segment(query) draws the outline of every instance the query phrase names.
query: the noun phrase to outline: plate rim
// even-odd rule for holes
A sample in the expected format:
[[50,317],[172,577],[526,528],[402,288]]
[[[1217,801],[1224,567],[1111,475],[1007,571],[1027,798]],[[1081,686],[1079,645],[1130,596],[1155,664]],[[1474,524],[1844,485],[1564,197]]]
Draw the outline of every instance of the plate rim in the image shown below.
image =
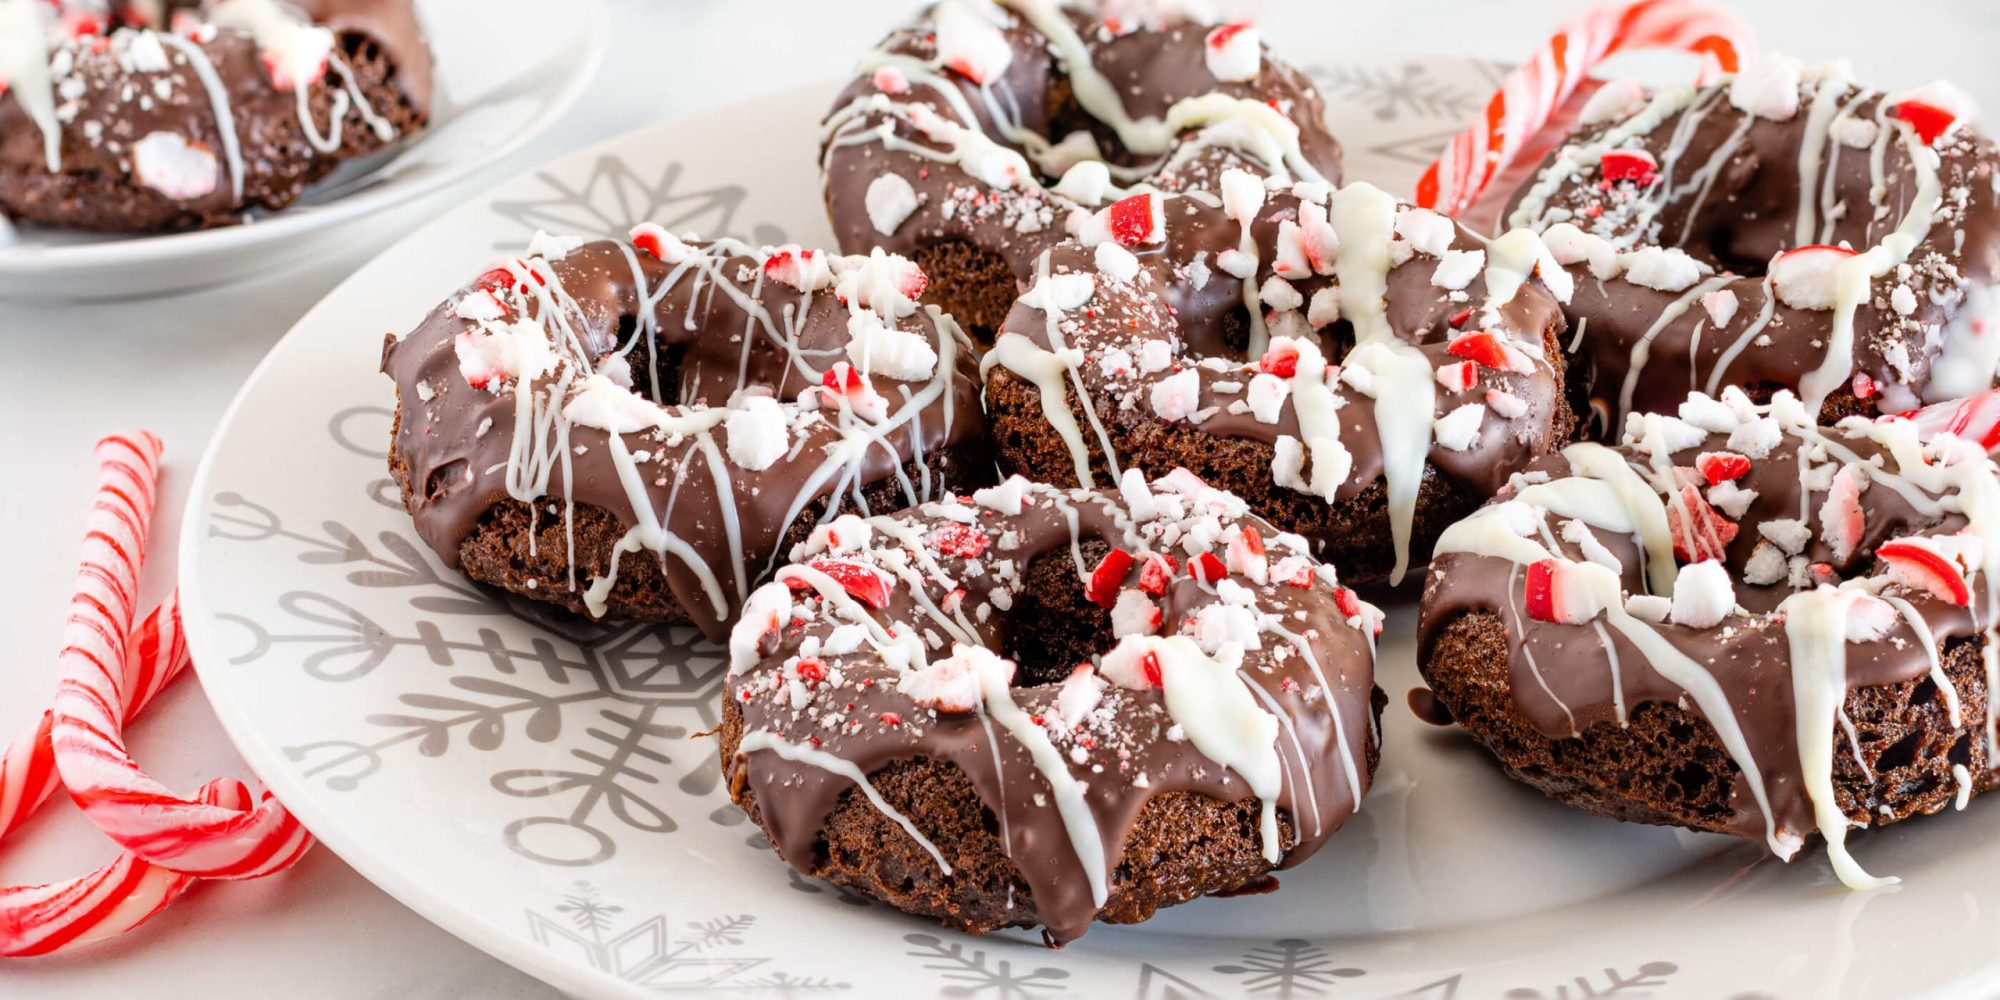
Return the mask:
[[283,210],[249,224],[186,232],[129,234],[116,240],[29,249],[0,247],[0,276],[22,279],[138,264],[159,255],[243,251],[264,243],[332,229],[378,215],[476,177],[482,168],[513,154],[546,131],[572,109],[598,77],[610,46],[610,18],[606,0],[570,0],[584,27],[580,68],[557,88],[551,101],[482,157],[412,178],[407,184],[387,184],[332,201],[318,211],[304,214]]

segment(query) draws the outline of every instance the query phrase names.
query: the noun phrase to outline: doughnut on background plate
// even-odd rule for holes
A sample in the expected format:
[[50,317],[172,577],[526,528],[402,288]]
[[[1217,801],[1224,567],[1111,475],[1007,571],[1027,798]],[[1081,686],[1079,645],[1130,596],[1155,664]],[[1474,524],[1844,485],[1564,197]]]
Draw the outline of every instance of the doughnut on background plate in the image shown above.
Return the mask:
[[610,40],[609,19],[601,0],[414,0],[435,59],[431,121],[425,129],[368,158],[345,164],[283,212],[257,214],[253,224],[174,234],[96,234],[22,225],[12,229],[0,218],[0,297],[18,301],[120,299],[210,286],[286,267],[333,245],[337,228],[462,181],[539,135],[562,118],[595,76]]
[[[244,757],[328,847],[393,895],[466,940],[576,995],[642,997],[675,987],[722,997],[803,981],[866,995],[932,995],[954,986],[981,996],[1270,996],[1579,997],[1585,989],[1661,997],[1987,996],[2000,977],[1991,946],[2000,931],[2000,807],[1978,799],[1965,811],[1856,838],[1853,849],[1869,869],[1903,876],[1901,891],[1865,896],[1841,890],[1816,851],[1788,868],[1727,840],[1624,825],[1575,813],[1507,780],[1466,736],[1418,723],[1401,704],[1414,670],[1414,602],[1390,604],[1377,677],[1389,695],[1382,766],[1360,812],[1275,894],[1191,902],[1135,927],[1100,927],[1060,953],[1019,932],[971,939],[793,878],[725,796],[710,739],[727,654],[685,630],[599,627],[504,605],[448,572],[417,542],[384,468],[391,390],[377,370],[382,330],[407,328],[502,247],[521,247],[537,228],[605,236],[649,215],[673,230],[823,246],[827,239],[810,139],[837,83],[652,127],[571,155],[473,198],[374,260],[312,311],[273,352],[233,405],[195,483],[181,551],[190,630],[204,687]],[[1473,115],[1497,78],[1492,66],[1434,58],[1341,57],[1338,40],[1289,39],[1288,54],[1321,81],[1354,176],[1405,193],[1439,141]],[[1418,108],[1388,88],[1409,78],[1433,98]]]

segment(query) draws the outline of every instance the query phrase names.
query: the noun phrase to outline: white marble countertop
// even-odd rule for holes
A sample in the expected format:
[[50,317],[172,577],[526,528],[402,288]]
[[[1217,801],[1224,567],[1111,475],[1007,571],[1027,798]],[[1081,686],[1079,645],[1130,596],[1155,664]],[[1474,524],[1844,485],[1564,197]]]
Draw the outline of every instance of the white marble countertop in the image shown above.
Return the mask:
[[[53,665],[92,476],[91,444],[107,430],[142,425],[169,444],[156,552],[146,575],[149,602],[170,588],[176,564],[172,547],[194,463],[239,384],[289,325],[366,256],[477,188],[573,149],[653,121],[686,115],[753,95],[840,77],[860,52],[915,4],[899,0],[751,3],[716,0],[609,0],[616,30],[604,72],[566,120],[526,149],[454,190],[349,228],[311,265],[228,287],[168,299],[67,307],[0,304],[0,538],[0,664],[0,739],[9,738],[46,706],[54,688]],[[155,997],[278,995],[290,998],[541,997],[552,991],[425,922],[321,848],[289,873],[257,883],[205,885],[131,936],[68,956],[0,962],[0,996]],[[2000,5],[1988,0],[1744,0],[1764,45],[1808,59],[1851,58],[1859,78],[1877,86],[1914,85],[1943,74],[2000,113]],[[1283,52],[1285,38],[1329,32],[1398,53],[1455,52],[1517,60],[1585,2],[1498,3],[1487,0],[1339,3],[1259,0],[1246,5]],[[162,781],[187,790],[221,773],[248,777],[191,677],[178,685],[133,733],[135,753]],[[108,859],[113,849],[67,803],[52,806],[0,851],[0,885],[71,876]]]

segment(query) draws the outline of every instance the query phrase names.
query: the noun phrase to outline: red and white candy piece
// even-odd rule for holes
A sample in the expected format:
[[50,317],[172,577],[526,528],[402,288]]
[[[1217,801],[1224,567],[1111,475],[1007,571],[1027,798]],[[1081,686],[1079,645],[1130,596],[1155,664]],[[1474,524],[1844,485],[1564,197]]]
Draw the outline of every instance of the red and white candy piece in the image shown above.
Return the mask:
[[1582,624],[1595,618],[1603,609],[1596,588],[1591,585],[1582,566],[1560,559],[1544,559],[1530,565],[1526,573],[1524,596],[1525,609],[1531,618],[1542,621],[1567,624]]
[[1748,457],[1734,452],[1722,451],[1718,452],[1703,452],[1696,458],[1696,467],[1709,485],[1716,485],[1741,478],[1751,470],[1751,463]]
[[1217,80],[1223,82],[1245,82],[1256,78],[1261,68],[1260,42],[1257,30],[1249,23],[1231,23],[1216,27],[1207,34],[1204,47],[1205,62],[1210,74]]
[[973,712],[983,701],[983,671],[992,669],[1004,672],[1010,681],[1015,668],[1014,662],[998,657],[983,647],[956,646],[951,655],[904,674],[897,682],[897,690],[923,707],[945,714],[961,714]]
[[1138,585],[1143,592],[1156,597],[1164,594],[1179,569],[1173,557],[1159,554],[1148,556],[1141,569]]
[[[810,568],[824,574],[838,584],[853,598],[869,608],[880,609],[888,605],[893,587],[890,577],[871,566],[846,560],[819,560],[809,564]],[[802,581],[794,578],[787,582],[795,589],[811,589]]]
[[2000,389],[1990,389],[1962,399],[1938,403],[1901,414],[1899,418],[1910,419],[1917,424],[1920,435],[1927,440],[1940,434],[1948,433],[1962,440],[1976,442],[1990,452],[2000,447]]
[[1086,588],[1086,597],[1100,607],[1111,608],[1117,600],[1125,579],[1136,560],[1130,553],[1114,548],[1107,553],[1092,572]]
[[1146,192],[1122,199],[1081,220],[1075,235],[1087,246],[1095,246],[1109,240],[1128,247],[1148,246],[1165,241],[1164,199],[1156,193]]
[[1481,119],[1452,138],[1417,183],[1414,202],[1451,216],[1463,213],[1522,152],[1597,66],[1614,53],[1647,49],[1677,49],[1702,56],[1708,67],[1734,73],[1742,58],[1754,52],[1754,35],[1746,22],[1736,13],[1695,0],[1642,0],[1594,8],[1558,30],[1539,51],[1509,74],[1487,104]]
[[1231,536],[1226,547],[1228,568],[1260,585],[1266,584],[1269,577],[1269,561],[1261,535],[1253,527],[1243,526]]
[[937,59],[941,65],[975,84],[983,86],[998,78],[1012,62],[1013,50],[998,25],[963,0],[948,0],[936,8],[934,22]]
[[693,251],[687,244],[656,223],[646,222],[634,226],[629,232],[629,239],[635,247],[646,252],[662,262],[676,264],[683,262],[692,255]]
[[1793,249],[1779,255],[1771,265],[1770,274],[1778,298],[1787,305],[1797,309],[1824,310],[1835,308],[1841,264],[1856,255],[1855,251],[1844,247],[1816,244]]
[[1835,563],[1844,563],[1855,554],[1864,536],[1866,524],[1865,513],[1860,503],[1861,480],[1853,467],[1843,467],[1835,474],[1826,499],[1820,508],[1821,536],[1832,549],[1832,558]]
[[1915,591],[1923,592],[1955,606],[1969,606],[1971,599],[1971,588],[1964,572],[1955,559],[1946,554],[1930,539],[1914,537],[1891,540],[1879,546],[1876,552],[1892,581]]
[[1906,123],[1923,143],[1932,146],[1959,126],[1978,116],[1971,98],[1952,85],[1939,81],[1917,88],[1889,107],[1889,115]]
[[1675,555],[1684,564],[1724,559],[1728,545],[1739,532],[1739,526],[1715,511],[1695,485],[1687,484],[1667,503],[1667,518]]
[[1258,368],[1261,372],[1288,379],[1295,376],[1300,356],[1300,352],[1295,341],[1288,337],[1273,337],[1270,342],[1264,355],[1259,359]]
[[1127,635],[1145,635],[1158,633],[1163,623],[1163,612],[1156,602],[1139,590],[1127,589],[1120,592],[1116,601],[1112,606],[1110,618],[1114,637],[1122,638]]
[[824,254],[789,244],[771,251],[762,268],[767,278],[801,291],[815,291],[826,287],[832,283],[832,275]]

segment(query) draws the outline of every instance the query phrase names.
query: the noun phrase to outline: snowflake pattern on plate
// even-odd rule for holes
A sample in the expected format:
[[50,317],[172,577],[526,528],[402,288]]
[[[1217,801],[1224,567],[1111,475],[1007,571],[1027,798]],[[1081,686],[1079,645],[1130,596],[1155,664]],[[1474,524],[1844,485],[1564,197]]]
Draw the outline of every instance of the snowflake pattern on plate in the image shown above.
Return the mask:
[[626,906],[607,902],[592,883],[581,881],[548,911],[529,910],[527,916],[530,938],[543,948],[565,954],[593,968],[653,990],[730,989],[800,995],[849,991],[851,984],[833,978],[794,975],[771,967],[772,958],[742,952],[757,923],[755,916],[739,913],[677,924],[663,912],[636,919],[628,917]]

